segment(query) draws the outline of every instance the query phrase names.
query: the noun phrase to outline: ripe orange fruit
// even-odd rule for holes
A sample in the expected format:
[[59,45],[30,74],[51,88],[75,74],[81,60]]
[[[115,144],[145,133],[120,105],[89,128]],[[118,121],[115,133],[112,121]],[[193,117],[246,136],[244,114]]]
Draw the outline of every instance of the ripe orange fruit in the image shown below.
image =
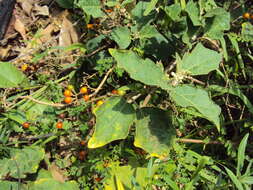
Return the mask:
[[84,160],[87,154],[87,152],[85,151],[81,151],[78,153],[78,157],[80,160]]
[[94,27],[94,25],[92,24],[87,24],[87,28],[89,29],[93,29]]
[[90,99],[89,95],[84,95],[83,98],[86,102],[87,101]]
[[80,145],[84,146],[86,143],[83,139],[81,142],[80,140]]
[[247,12],[243,14],[243,18],[245,19],[249,19],[250,17],[250,13]]
[[111,9],[105,9],[105,12],[110,13],[114,11]]
[[97,101],[96,105],[99,106],[100,106],[105,102],[102,100],[98,100],[100,101]]
[[21,125],[25,128],[28,129],[30,126],[31,125],[27,122],[25,122]]
[[72,102],[72,98],[70,97],[66,97],[65,96],[64,101],[66,104],[70,104]]
[[70,90],[66,89],[64,92],[64,96],[67,97],[68,97],[72,96],[72,92]]
[[72,91],[74,88],[74,86],[72,85],[68,85],[67,88],[68,90]]
[[87,87],[83,87],[80,89],[80,93],[85,94],[89,93],[88,92],[88,91]]
[[58,129],[62,129],[63,125],[63,123],[59,121],[58,123],[57,121],[56,128]]
[[118,90],[114,89],[113,91],[112,89],[112,94],[118,95],[116,94],[118,94]]
[[120,7],[120,5],[118,3],[115,7],[115,8],[119,9]]

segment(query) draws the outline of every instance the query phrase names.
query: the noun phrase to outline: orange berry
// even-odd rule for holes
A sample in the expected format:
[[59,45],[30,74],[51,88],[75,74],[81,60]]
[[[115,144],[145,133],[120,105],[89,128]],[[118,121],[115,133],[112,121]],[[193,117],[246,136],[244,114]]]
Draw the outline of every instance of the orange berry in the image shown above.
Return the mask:
[[101,177],[97,177],[95,178],[94,178],[96,182],[98,182],[102,181],[103,178]]
[[58,129],[62,129],[63,125],[63,123],[59,121],[58,123],[57,121],[56,128]]
[[120,5],[118,3],[115,7],[115,8],[119,9],[120,7]]
[[93,29],[94,27],[94,25],[92,24],[87,24],[87,28],[89,29]]
[[67,88],[68,90],[72,91],[74,88],[74,86],[72,85],[68,85]]
[[81,142],[80,140],[80,143],[83,147],[86,143],[83,139]]
[[80,93],[85,94],[89,93],[88,92],[88,91],[87,87],[83,87],[80,89]]
[[84,95],[83,98],[85,101],[89,101],[90,98],[89,95]]
[[243,18],[245,19],[249,19],[250,17],[250,13],[247,12],[243,14]]
[[78,154],[78,156],[80,160],[84,160],[87,154],[87,152],[85,151],[80,151]]
[[30,126],[31,125],[27,122],[25,122],[21,125],[25,128],[28,129]]
[[65,96],[64,101],[66,104],[70,104],[72,102],[72,98],[70,97],[66,97]]
[[68,97],[72,96],[72,92],[70,90],[66,89],[64,92],[64,96],[67,97]]
[[97,101],[96,105],[99,106],[100,106],[105,102],[102,100],[98,100],[100,101]]
[[118,95],[116,94],[118,94],[118,90],[114,89],[113,91],[112,89],[112,94]]
[[111,9],[105,9],[105,12],[110,13],[114,11]]
[[28,65],[27,64],[23,64],[21,67],[22,72],[23,71],[26,71],[28,69]]

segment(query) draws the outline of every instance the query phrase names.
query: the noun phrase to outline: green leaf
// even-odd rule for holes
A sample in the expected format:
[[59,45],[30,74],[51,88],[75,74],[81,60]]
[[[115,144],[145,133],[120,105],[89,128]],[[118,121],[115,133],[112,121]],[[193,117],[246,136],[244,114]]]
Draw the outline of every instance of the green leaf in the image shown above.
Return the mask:
[[188,85],[183,85],[175,87],[173,90],[172,89],[170,94],[172,99],[180,106],[185,107],[192,107],[199,111],[203,116],[205,118],[214,123],[219,131],[220,129],[220,121],[219,116],[221,112],[221,111],[220,107],[213,102],[209,97],[207,92],[205,90],[196,88]]
[[154,26],[149,25],[145,25],[145,27],[144,25],[140,31],[139,30],[138,37],[141,39],[148,38],[152,38],[156,36],[157,36],[158,32],[159,33]]
[[111,38],[118,44],[121,49],[125,49],[126,48],[130,45],[131,41],[131,34],[130,30],[126,27],[118,27],[114,29],[113,30],[111,34]]
[[28,188],[23,184],[19,184],[18,182],[6,181],[5,180],[3,181],[0,180],[0,184],[1,190],[18,190],[16,189],[21,190],[28,190]]
[[225,30],[229,30],[230,28],[230,15],[225,9],[221,8],[215,8],[217,9],[213,9],[206,14],[205,16],[207,19],[206,18],[205,34],[209,37],[213,39],[218,39],[222,38]]
[[50,172],[47,171],[42,169],[42,170],[39,171],[39,175],[37,179],[32,183],[29,186],[29,190],[79,190],[78,184],[74,181],[61,182],[57,181],[51,177]]
[[156,5],[158,1],[159,0],[151,0],[148,5],[146,10],[144,11],[143,15],[146,16],[153,10],[154,10]]
[[77,4],[82,10],[83,8],[83,11],[89,15],[93,16],[94,18],[103,17],[105,14],[102,12],[101,7],[100,0],[79,0]]
[[35,173],[37,170],[39,166],[40,161],[44,158],[45,153],[43,148],[37,147],[26,147],[21,150],[19,149],[12,149],[10,153],[11,158],[9,159],[5,158],[1,160],[0,161],[0,169],[1,167],[0,174],[0,178],[2,178],[8,174],[10,176],[14,178],[25,178],[27,173]]
[[157,64],[153,63],[150,59],[142,59],[133,52],[132,51],[124,50],[109,49],[110,54],[115,58],[117,62],[119,67],[122,68],[127,71],[132,79],[139,81],[145,84],[150,85],[158,86],[166,90],[167,90],[171,87],[168,84],[168,80],[164,72],[163,67],[161,64]]
[[151,155],[159,158],[162,159],[166,158],[169,154],[170,149],[172,145],[174,137],[175,137],[175,130],[172,126],[171,120],[169,119],[170,115],[166,112],[160,109],[154,108],[143,108],[139,110],[138,110],[137,114],[136,129],[136,133],[134,143],[135,146],[143,149]]
[[180,4],[177,3],[169,6],[166,6],[164,10],[167,16],[174,21],[179,21],[180,18],[181,8]]
[[240,143],[238,150],[237,160],[238,158],[237,164],[237,168],[236,175],[239,176],[244,164],[245,156],[245,152],[247,144],[248,136],[249,138],[249,133],[247,133],[244,137]]
[[74,1],[74,0],[56,0],[56,1],[62,8],[66,8],[69,9],[73,8],[74,3],[73,5]]
[[221,54],[218,53],[212,50],[205,48],[200,42],[193,50],[191,53],[186,53],[181,61],[178,60],[179,62],[177,66],[177,72],[182,73],[188,73],[191,75],[202,75],[207,74],[211,71],[217,69],[222,58]]
[[16,68],[12,63],[4,62],[0,62],[0,71],[1,69],[0,78],[0,88],[6,88],[19,87],[20,84],[22,87],[21,83],[26,79],[25,75]]
[[192,1],[190,1],[187,3],[185,11],[187,12],[194,26],[199,26],[201,25],[200,18],[200,11],[198,7],[197,3],[196,3],[191,0]]
[[245,22],[241,25],[242,27],[241,34],[244,40],[249,41],[253,41],[253,27],[251,23],[249,22]]
[[132,125],[135,118],[135,111],[132,105],[127,103],[123,98],[119,97],[112,97],[108,99],[107,99],[105,103],[98,108],[95,112],[96,120],[95,130],[93,135],[89,141],[88,143],[88,147],[91,148],[95,148],[103,146],[115,140],[124,139],[126,138],[129,132],[130,126]]
[[224,167],[227,173],[232,181],[238,189],[239,190],[244,190],[243,185],[241,183],[231,170],[225,167]]

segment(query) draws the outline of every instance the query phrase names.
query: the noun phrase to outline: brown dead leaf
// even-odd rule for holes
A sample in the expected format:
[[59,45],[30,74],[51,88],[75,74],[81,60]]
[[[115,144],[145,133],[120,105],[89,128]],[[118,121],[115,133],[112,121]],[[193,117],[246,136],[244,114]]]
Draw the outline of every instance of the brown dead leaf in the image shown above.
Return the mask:
[[55,163],[54,163],[50,165],[49,170],[51,173],[53,178],[58,181],[60,182],[64,182],[69,179],[64,175],[64,171],[59,168]]
[[32,7],[33,9],[34,0],[17,0],[17,1],[20,5],[26,14],[29,16],[31,15]]
[[69,19],[67,18],[67,14],[65,14],[62,21],[60,33],[59,40],[59,46],[65,47],[69,46],[74,43],[77,43],[78,41],[78,35],[73,25]]
[[14,25],[14,29],[18,32],[19,32],[23,39],[26,40],[27,40],[26,33],[26,28],[24,22],[22,22],[20,18],[16,17],[16,19]]
[[7,56],[8,58],[9,52],[11,49],[11,45],[6,46],[8,47],[0,47],[0,60],[4,60]]
[[44,5],[46,6],[41,6],[37,4],[36,3],[33,9],[34,12],[35,10],[35,15],[38,16],[36,15],[49,16],[49,10],[48,6]]

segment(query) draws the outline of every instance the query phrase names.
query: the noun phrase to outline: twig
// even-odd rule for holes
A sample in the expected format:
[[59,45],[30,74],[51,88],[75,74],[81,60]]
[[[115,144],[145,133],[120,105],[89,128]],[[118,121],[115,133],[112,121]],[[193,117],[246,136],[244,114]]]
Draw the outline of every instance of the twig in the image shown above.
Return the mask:
[[34,102],[39,104],[46,105],[54,107],[65,107],[66,105],[58,103],[50,103],[41,101],[33,98],[29,96],[21,96],[18,98],[27,99],[28,99]]
[[204,144],[223,144],[219,141],[215,141],[205,142],[203,140],[193,139],[177,139],[176,141],[178,142],[189,143]]
[[85,55],[83,56],[87,58],[88,57],[90,57],[102,50],[108,47],[108,44],[107,44],[103,46],[102,46],[99,48],[95,50],[89,54]]
[[205,83],[190,76],[186,76],[185,78],[191,80],[191,81],[204,86],[207,85]]
[[99,92],[106,81],[110,73],[113,71],[114,67],[110,68],[112,69],[109,69],[101,82],[97,88],[94,92],[95,93],[93,93],[89,96],[92,97],[94,96]]

